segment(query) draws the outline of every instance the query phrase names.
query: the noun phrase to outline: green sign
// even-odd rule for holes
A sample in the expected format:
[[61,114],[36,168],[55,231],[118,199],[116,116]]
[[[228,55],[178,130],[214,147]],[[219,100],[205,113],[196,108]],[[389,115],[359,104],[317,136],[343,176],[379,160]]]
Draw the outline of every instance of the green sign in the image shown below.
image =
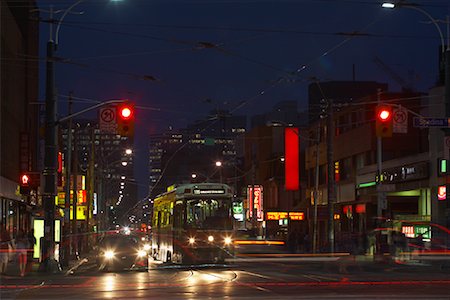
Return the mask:
[[243,212],[243,203],[241,202],[233,202],[233,214],[242,214]]

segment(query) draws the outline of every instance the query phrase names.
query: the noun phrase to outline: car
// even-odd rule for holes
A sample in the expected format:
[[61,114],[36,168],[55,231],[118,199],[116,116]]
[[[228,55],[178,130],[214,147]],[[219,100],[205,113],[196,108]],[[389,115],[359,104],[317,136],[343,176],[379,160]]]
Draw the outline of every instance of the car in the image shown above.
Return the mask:
[[110,235],[107,235],[100,240],[97,249],[96,259],[99,270],[107,271],[132,270],[147,270],[148,266],[148,252],[142,248],[142,244],[136,237],[128,235],[118,234],[114,234]]

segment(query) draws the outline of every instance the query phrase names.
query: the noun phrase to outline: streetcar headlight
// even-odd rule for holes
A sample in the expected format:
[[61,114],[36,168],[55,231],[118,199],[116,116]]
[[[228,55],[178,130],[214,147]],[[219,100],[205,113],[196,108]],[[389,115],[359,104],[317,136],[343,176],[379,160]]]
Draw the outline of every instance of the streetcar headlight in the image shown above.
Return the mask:
[[109,250],[107,250],[106,252],[105,250],[104,257],[109,260],[114,258],[115,255],[113,251]]
[[147,256],[147,252],[143,250],[139,250],[138,253],[138,257],[143,257]]
[[189,237],[189,244],[191,244],[191,245],[195,243],[195,238],[191,237],[190,239]]
[[232,239],[229,237],[225,237],[224,242],[227,246],[228,245],[232,243]]
[[208,235],[208,240],[209,242],[213,242],[214,240],[214,238],[211,234],[209,237]]
[[150,244],[144,244],[143,248],[145,251],[149,251],[151,248]]

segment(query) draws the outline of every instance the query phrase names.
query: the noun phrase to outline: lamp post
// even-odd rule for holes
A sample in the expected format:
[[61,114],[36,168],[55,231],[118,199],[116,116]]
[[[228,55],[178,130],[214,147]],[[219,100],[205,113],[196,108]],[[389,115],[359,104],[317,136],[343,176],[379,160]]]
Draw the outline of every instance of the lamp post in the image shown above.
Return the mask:
[[[392,2],[384,2],[382,5],[383,8],[395,9],[396,7],[401,8],[408,8],[419,12],[427,17],[435,27],[439,34],[441,45],[441,55],[443,60],[444,76],[444,89],[445,117],[450,119],[450,41],[448,41],[446,48],[444,36],[437,20],[430,15],[427,11],[421,8],[416,4],[401,2],[403,3],[396,4]],[[437,201],[441,202],[436,205],[437,211],[432,213],[433,216],[436,216],[437,222],[448,228],[450,225],[450,202],[448,197],[446,201]],[[446,128],[444,131],[446,139],[450,138],[450,129]],[[436,202],[437,195],[432,194],[432,199]],[[450,190],[450,185],[447,182],[446,186],[447,191]],[[432,163],[436,164],[437,158],[432,159]],[[447,19],[446,21],[448,27],[449,25],[449,19],[447,15]],[[442,61],[441,63],[439,72],[442,70]],[[449,153],[446,152],[444,156],[448,157]],[[447,148],[443,151],[449,151]],[[435,190],[436,187],[431,187]],[[450,36],[448,36],[449,40]]]
[[[55,198],[57,194],[57,170],[58,166],[57,157],[58,153],[57,148],[57,142],[58,122],[62,121],[57,119],[57,101],[55,83],[54,53],[57,48],[59,40],[59,33],[61,25],[65,17],[73,8],[86,0],[79,0],[63,11],[63,15],[57,21],[56,31],[53,34],[53,9],[50,10],[50,22],[49,39],[47,43],[46,63],[45,118],[45,148],[43,178],[43,195],[44,221],[44,234],[41,254],[42,262],[39,268],[40,271],[51,272],[55,272],[59,271],[59,267],[54,255],[55,251]],[[70,118],[75,115],[73,115],[65,118]]]
[[221,161],[216,161],[215,163],[216,167],[220,168],[219,169],[220,181],[221,184],[222,182],[222,165],[223,165]]

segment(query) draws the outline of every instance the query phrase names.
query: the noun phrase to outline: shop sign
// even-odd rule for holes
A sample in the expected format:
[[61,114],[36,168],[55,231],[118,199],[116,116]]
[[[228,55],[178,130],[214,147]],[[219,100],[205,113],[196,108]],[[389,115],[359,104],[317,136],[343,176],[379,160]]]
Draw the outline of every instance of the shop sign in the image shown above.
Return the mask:
[[266,212],[267,220],[275,220],[286,219],[288,215],[288,213],[286,212]]
[[422,162],[416,164],[403,166],[387,169],[382,172],[381,177],[377,175],[375,176],[375,180],[378,184],[381,180],[382,183],[391,183],[404,182],[414,180],[424,179],[428,178],[429,174],[429,167],[428,162]]
[[304,212],[267,212],[266,215],[266,220],[281,220],[286,219],[289,217],[290,220],[295,221],[299,221],[304,220],[305,216]]
[[263,187],[259,185],[249,185],[247,188],[247,200],[249,204],[249,216],[251,219],[254,214],[257,220],[258,221],[262,221],[264,220],[263,209]]
[[289,218],[293,221],[299,221],[304,220],[304,212],[289,212]]

